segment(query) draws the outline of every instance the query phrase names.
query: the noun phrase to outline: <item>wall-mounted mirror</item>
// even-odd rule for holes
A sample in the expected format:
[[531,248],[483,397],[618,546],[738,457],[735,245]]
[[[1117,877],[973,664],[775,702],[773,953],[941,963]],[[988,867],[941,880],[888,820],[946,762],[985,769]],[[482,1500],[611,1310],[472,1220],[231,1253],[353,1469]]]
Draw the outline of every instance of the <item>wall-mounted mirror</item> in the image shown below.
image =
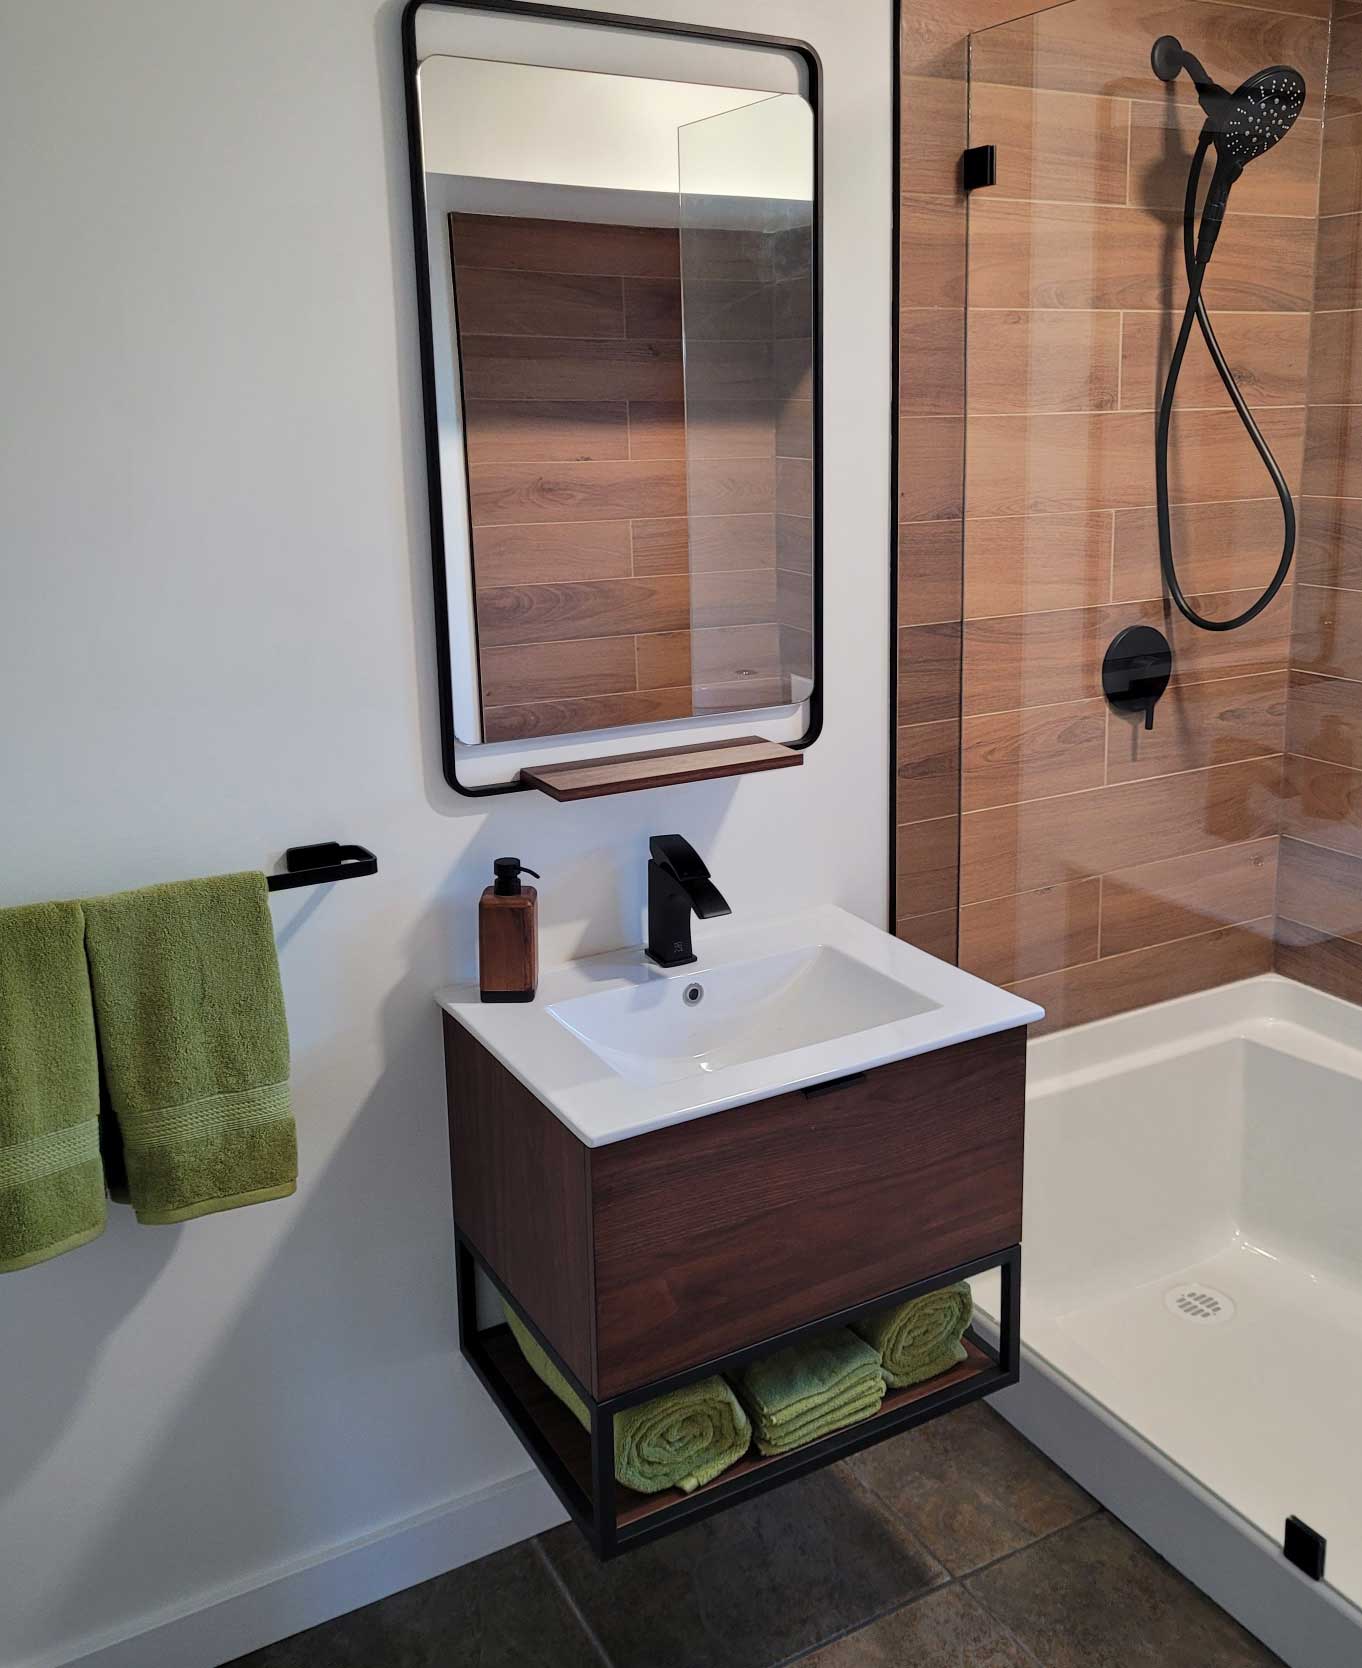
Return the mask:
[[407,8],[406,35],[441,672],[446,774],[461,791],[505,791],[525,767],[755,734],[798,747],[814,737],[819,717],[818,256],[816,61],[798,45],[654,25],[431,0]]

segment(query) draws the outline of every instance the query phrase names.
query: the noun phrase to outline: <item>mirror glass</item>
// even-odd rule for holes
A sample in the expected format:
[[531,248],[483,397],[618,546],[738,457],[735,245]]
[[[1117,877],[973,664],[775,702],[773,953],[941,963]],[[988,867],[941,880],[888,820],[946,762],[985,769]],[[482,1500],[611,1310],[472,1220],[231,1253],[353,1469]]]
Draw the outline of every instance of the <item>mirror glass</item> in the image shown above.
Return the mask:
[[417,76],[425,189],[453,732],[459,743],[484,747],[766,710],[798,737],[815,678],[815,329],[814,118],[800,93],[438,53],[423,57]]

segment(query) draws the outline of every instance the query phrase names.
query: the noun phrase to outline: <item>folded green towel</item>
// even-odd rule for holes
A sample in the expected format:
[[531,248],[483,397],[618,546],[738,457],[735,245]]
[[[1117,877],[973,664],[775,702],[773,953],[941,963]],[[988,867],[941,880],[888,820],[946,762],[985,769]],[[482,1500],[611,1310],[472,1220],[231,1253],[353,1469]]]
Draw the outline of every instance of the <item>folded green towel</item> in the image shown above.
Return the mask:
[[105,1226],[106,1206],[98,1136],[99,1089],[95,1034],[83,941],[84,925],[80,904],[67,901],[0,910],[0,1273],[38,1264],[96,1238]]
[[288,1038],[265,877],[257,872],[168,884],[85,902],[86,943],[99,1043],[110,1100],[122,1142],[129,1198],[143,1224],[171,1223],[291,1194],[297,1185],[296,1131],[290,1110]]
[[893,1388],[904,1388],[933,1377],[968,1358],[961,1340],[973,1317],[972,1290],[964,1281],[894,1307],[872,1313],[854,1323],[855,1329],[879,1354],[887,1383]]
[[[713,1480],[748,1451],[751,1432],[749,1421],[729,1386],[720,1378],[711,1376],[614,1415],[615,1474],[619,1483],[644,1494],[674,1488],[689,1493]],[[590,1422],[588,1409],[509,1304],[505,1306],[508,1325],[524,1357],[539,1378],[589,1432]]]
[[885,1391],[883,1379],[877,1378],[859,1390],[796,1422],[772,1426],[758,1425],[756,1441],[760,1454],[770,1456],[788,1452],[877,1413],[883,1402]]
[[846,1329],[833,1329],[756,1361],[736,1375],[737,1392],[753,1418],[758,1449],[764,1454],[783,1452],[806,1443],[876,1412],[885,1395],[885,1382],[877,1353],[866,1343]]

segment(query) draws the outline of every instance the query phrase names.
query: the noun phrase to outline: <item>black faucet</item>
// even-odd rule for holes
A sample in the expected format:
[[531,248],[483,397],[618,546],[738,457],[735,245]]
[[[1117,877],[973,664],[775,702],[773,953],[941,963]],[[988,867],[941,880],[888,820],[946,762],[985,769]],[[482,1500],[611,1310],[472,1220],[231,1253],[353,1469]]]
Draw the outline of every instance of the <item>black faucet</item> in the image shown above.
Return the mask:
[[681,835],[654,835],[649,840],[647,956],[661,966],[671,968],[694,962],[691,928],[692,912],[703,920],[732,913],[729,905],[708,877],[710,873],[692,846]]

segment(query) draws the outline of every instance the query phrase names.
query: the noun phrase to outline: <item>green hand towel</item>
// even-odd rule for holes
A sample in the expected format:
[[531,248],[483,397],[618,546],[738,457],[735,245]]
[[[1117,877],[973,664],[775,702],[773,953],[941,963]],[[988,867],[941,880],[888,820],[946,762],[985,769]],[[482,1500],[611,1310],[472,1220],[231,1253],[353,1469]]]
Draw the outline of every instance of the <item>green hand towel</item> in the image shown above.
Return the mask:
[[[674,1488],[689,1493],[712,1480],[747,1453],[751,1433],[749,1421],[733,1392],[721,1377],[709,1377],[614,1415],[615,1474],[620,1483],[642,1494]],[[539,1378],[589,1432],[590,1420],[587,1408],[509,1304],[505,1306],[508,1325],[524,1357]]]
[[0,910],[0,1273],[36,1265],[98,1237],[105,1225],[106,1205],[98,1135],[99,1089],[95,1034],[83,942],[84,925],[80,904],[67,901]]
[[972,1290],[964,1281],[888,1309],[875,1312],[854,1323],[856,1331],[879,1353],[888,1385],[895,1388],[904,1388],[936,1376],[968,1358],[961,1340],[973,1317]]
[[173,1223],[294,1193],[297,1173],[296,1132],[290,1110],[288,1037],[265,879],[260,873],[245,873],[147,888],[85,902],[86,943],[99,1043],[110,1100],[122,1141],[130,1200],[143,1224]]
[[758,1360],[736,1376],[739,1395],[753,1417],[758,1450],[766,1454],[784,1452],[874,1413],[884,1399],[885,1383],[878,1356],[869,1345],[844,1328],[829,1331]]

